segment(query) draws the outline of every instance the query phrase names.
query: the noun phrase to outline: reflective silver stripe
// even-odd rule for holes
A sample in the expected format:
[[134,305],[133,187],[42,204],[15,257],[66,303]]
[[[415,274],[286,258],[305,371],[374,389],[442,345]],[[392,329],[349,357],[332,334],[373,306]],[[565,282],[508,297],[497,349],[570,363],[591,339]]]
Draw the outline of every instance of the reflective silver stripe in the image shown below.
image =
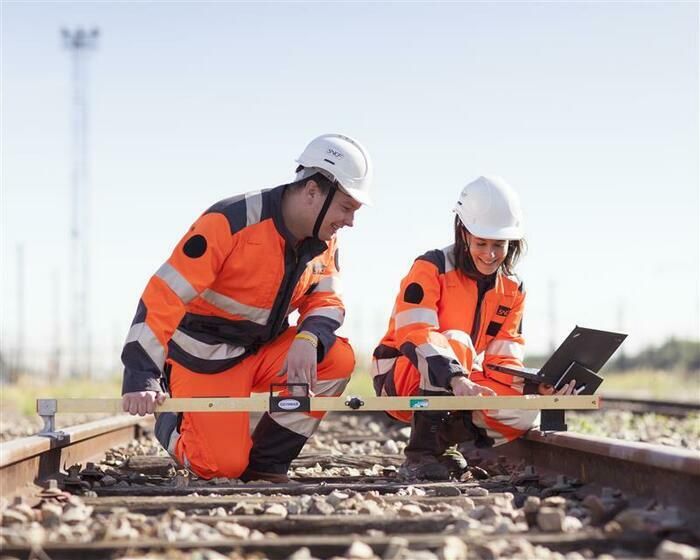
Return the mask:
[[240,346],[235,346],[223,343],[212,345],[197,340],[177,329],[173,334],[172,340],[185,351],[197,358],[208,360],[223,360],[236,358],[245,352],[245,348]]
[[157,367],[162,374],[165,361],[165,349],[155,335],[150,327],[145,323],[135,323],[130,329],[126,339],[125,344],[132,342],[138,342]]
[[183,303],[187,304],[197,296],[197,292],[184,276],[166,261],[158,270],[155,275],[163,280],[180,299]]
[[433,385],[430,379],[430,373],[427,358],[434,356],[444,356],[456,360],[457,359],[451,347],[446,348],[440,347],[430,343],[425,343],[416,347],[417,368],[421,374],[420,379],[420,387],[426,390],[447,392],[446,388]]
[[247,226],[249,226],[260,222],[262,213],[262,208],[263,204],[261,191],[256,191],[245,194],[246,206],[246,220]]
[[490,355],[506,356],[514,358],[522,361],[524,358],[524,346],[518,342],[507,340],[494,340],[487,346],[486,353]]
[[322,278],[313,290],[312,293],[323,292],[333,292],[339,295],[341,294],[341,290],[340,277],[336,275],[330,275]]
[[381,359],[373,358],[372,363],[373,376],[383,375],[391,370],[395,363],[398,358],[394,357],[390,358]]
[[395,329],[399,329],[412,324],[421,323],[426,323],[435,327],[439,326],[438,316],[436,310],[429,308],[413,308],[400,312],[395,315]]
[[168,453],[175,458],[175,450],[178,439],[180,435],[176,428],[171,434],[168,444],[167,449]]
[[449,246],[442,249],[442,251],[445,256],[445,271],[446,273],[454,270],[456,265],[455,266],[454,249],[454,244]]
[[540,411],[536,410],[524,410],[503,409],[489,410],[484,413],[491,419],[510,427],[521,430],[527,430],[535,427],[538,423]]
[[482,352],[476,355],[473,362],[472,367],[472,371],[483,371],[483,363],[485,355],[483,351]]
[[306,437],[313,435],[321,420],[308,415],[302,412],[275,412],[270,414],[273,420],[280,425],[296,433]]
[[457,360],[457,358],[453,350],[450,346],[442,347],[428,342],[418,345],[416,348],[417,354],[418,354],[426,358],[434,356],[444,356],[452,359]]
[[343,323],[344,317],[344,311],[342,308],[334,306],[327,306],[314,309],[309,312],[302,318],[300,322],[310,317],[315,316],[320,316],[329,318],[334,320],[341,324]]
[[420,388],[424,390],[448,392],[444,387],[440,387],[432,384],[430,378],[430,374],[428,364],[426,358],[419,353],[418,352],[416,356],[417,360],[417,368],[420,374]]
[[455,340],[466,347],[470,349],[474,350],[473,343],[471,339],[470,335],[463,331],[456,329],[452,329],[441,332],[443,335],[450,340]]
[[270,310],[247,305],[239,302],[228,296],[221,294],[210,289],[206,289],[201,295],[201,298],[221,309],[231,314],[240,316],[258,324],[265,325],[269,318]]
[[476,410],[472,412],[472,423],[486,434],[487,437],[491,438],[494,442],[494,447],[507,443],[509,440],[504,437],[501,433],[488,426],[485,418],[484,411]]
[[343,392],[349,381],[349,378],[341,378],[337,379],[332,379],[323,381],[319,381],[314,385],[313,391],[316,395],[323,396],[336,396]]

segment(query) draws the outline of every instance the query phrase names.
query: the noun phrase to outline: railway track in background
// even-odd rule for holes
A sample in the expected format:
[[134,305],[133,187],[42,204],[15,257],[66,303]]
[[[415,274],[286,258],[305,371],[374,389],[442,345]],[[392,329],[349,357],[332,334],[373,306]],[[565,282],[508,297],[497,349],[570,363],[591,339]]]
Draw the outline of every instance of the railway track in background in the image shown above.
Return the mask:
[[[37,436],[0,445],[0,472],[3,494],[24,493],[24,501],[10,515],[3,513],[2,554],[28,559],[39,548],[50,558],[115,558],[129,551],[158,551],[165,555],[205,549],[227,554],[237,549],[243,556],[257,552],[271,558],[287,558],[305,547],[316,558],[343,556],[361,558],[374,554],[384,558],[439,558],[556,557],[554,552],[587,551],[590,556],[622,549],[634,557],[653,557],[659,543],[668,538],[696,546],[700,543],[700,454],[691,451],[566,433],[530,433],[527,438],[489,452],[471,452],[471,468],[460,482],[405,484],[395,477],[407,431],[375,414],[348,413],[329,417],[294,465],[294,484],[278,485],[221,480],[201,481],[175,469],[169,458],[111,452],[109,461],[99,466],[58,472],[73,464],[102,459],[109,448],[123,446],[140,437],[143,453],[154,453],[158,445],[147,439],[150,425],[132,417],[119,417],[65,430],[69,436],[60,442]],[[62,534],[55,524],[67,516],[71,520]],[[68,501],[63,489],[81,497]]]
[[666,400],[660,400],[633,398],[629,398],[616,395],[604,396],[601,398],[603,410],[624,410],[637,413],[654,413],[667,416],[682,417],[692,413],[700,413],[700,402],[689,402]]

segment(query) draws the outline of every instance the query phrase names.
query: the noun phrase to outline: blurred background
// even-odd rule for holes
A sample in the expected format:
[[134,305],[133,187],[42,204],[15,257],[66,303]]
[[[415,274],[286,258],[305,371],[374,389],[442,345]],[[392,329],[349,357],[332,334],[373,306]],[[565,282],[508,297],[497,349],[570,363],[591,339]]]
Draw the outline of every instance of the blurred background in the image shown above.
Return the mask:
[[0,3],[2,80],[0,373],[4,402],[18,403],[39,383],[45,393],[68,396],[119,395],[120,351],[143,287],[195,219],[215,201],[246,191],[290,182],[297,157],[308,141],[321,133],[342,131],[366,145],[375,162],[374,206],[358,211],[354,228],[341,232],[341,259],[347,315],[343,332],[357,349],[360,375],[386,326],[400,280],[418,254],[452,243],[452,208],[463,185],[481,174],[500,174],[519,191],[525,212],[529,250],[519,268],[529,295],[525,326],[529,364],[538,365],[575,325],[626,332],[629,337],[608,367],[608,390],[700,399],[699,15],[697,3],[407,3],[5,2]]

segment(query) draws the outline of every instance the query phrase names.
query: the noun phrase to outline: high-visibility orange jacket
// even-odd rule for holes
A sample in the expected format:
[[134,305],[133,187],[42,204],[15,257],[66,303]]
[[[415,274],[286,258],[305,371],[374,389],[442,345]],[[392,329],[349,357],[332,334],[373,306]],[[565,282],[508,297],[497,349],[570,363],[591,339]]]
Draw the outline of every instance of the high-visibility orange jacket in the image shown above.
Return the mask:
[[216,203],[198,219],[178,244],[171,256],[158,270],[145,288],[123,350],[122,358],[125,368],[122,391],[160,390],[166,358],[182,365],[193,372],[215,373],[227,370],[288,329],[288,315],[295,310],[299,311],[298,329],[314,333],[319,338],[319,361],[335,340],[334,332],[344,321],[344,308],[338,293],[338,251],[335,238],[328,243],[309,237],[297,246],[282,220],[281,203],[285,185],[276,188],[239,195]]
[[509,386],[523,386],[520,378],[490,370],[489,365],[522,365],[525,342],[520,331],[525,299],[522,283],[516,276],[509,276],[499,272],[494,276],[480,280],[473,279],[455,269],[453,253],[454,245],[441,250],[430,251],[417,259],[408,274],[402,281],[386,334],[374,351],[372,370],[375,390],[378,395],[397,395],[393,379],[394,367],[398,357],[405,356],[420,373],[420,388],[429,391],[449,391],[452,377],[478,372],[485,377]]

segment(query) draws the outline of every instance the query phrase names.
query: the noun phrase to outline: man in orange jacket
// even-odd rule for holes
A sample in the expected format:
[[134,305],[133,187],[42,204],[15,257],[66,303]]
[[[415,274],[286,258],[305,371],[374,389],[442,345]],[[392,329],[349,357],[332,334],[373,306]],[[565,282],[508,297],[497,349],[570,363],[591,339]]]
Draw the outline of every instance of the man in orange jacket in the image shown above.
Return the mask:
[[[133,414],[150,414],[169,392],[173,397],[247,397],[253,392],[267,392],[273,383],[308,383],[315,396],[336,396],[342,394],[354,366],[354,354],[346,339],[334,335],[345,317],[338,287],[339,266],[336,232],[343,227],[352,227],[355,211],[368,202],[373,169],[367,152],[355,139],[333,133],[314,138],[298,159],[295,181],[275,188],[242,194],[216,203],[200,216],[145,288],[123,350],[123,409]],[[289,465],[318,426],[323,414],[298,412],[266,413],[250,436],[248,413],[159,413],[156,425],[156,437],[179,463],[203,478],[238,477],[244,480],[286,481]],[[298,309],[299,323],[290,328],[287,316]]]

